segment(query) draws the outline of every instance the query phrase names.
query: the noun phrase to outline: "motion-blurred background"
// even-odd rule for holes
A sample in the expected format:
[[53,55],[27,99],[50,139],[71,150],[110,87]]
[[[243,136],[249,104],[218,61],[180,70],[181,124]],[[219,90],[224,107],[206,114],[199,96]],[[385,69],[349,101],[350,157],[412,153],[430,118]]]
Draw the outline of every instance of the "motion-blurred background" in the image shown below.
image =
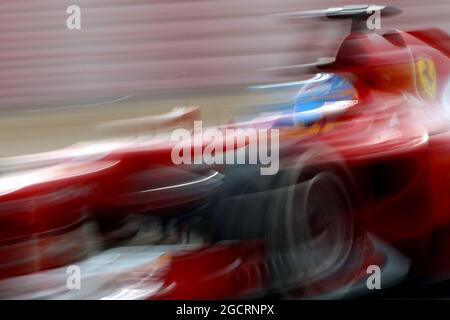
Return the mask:
[[[266,69],[315,62],[319,57],[332,57],[341,37],[348,28],[347,22],[326,22],[309,20],[298,23],[291,23],[273,14],[357,4],[361,1],[300,0],[61,0],[7,0],[1,2],[0,19],[0,70],[0,156],[4,156],[52,149],[78,141],[103,136],[94,126],[104,121],[139,116],[167,111],[176,105],[200,105],[204,118],[212,123],[225,121],[245,104],[246,98],[241,90],[251,84],[284,80],[295,76],[271,72]],[[387,4],[400,7],[404,13],[396,17],[382,20],[382,29],[398,28],[407,30],[425,27],[438,27],[450,32],[450,0],[416,0],[380,1],[372,0],[373,4]],[[66,7],[76,3],[81,9],[81,30],[67,30],[66,25]]]

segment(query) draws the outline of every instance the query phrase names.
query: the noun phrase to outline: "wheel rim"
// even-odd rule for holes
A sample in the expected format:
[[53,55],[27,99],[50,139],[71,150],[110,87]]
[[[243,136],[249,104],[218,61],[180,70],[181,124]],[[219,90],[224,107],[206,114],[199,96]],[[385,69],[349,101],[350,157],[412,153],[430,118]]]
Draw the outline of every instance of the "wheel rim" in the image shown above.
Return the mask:
[[351,252],[354,235],[351,202],[344,186],[336,176],[330,172],[322,172],[309,179],[290,187],[284,199],[285,207],[283,226],[277,236],[283,238],[282,245],[277,241],[276,265],[278,276],[283,281],[282,286],[286,288],[302,286],[318,282],[337,272],[347,260]]

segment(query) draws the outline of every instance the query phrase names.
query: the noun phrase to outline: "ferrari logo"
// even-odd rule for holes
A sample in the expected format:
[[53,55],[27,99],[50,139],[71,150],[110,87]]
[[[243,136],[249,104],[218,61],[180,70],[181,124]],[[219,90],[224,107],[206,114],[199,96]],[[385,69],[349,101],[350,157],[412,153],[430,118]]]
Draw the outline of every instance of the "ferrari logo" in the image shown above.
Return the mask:
[[424,94],[424,98],[435,98],[437,93],[437,88],[436,71],[434,63],[430,58],[421,57],[416,63],[417,83],[418,89],[423,96]]

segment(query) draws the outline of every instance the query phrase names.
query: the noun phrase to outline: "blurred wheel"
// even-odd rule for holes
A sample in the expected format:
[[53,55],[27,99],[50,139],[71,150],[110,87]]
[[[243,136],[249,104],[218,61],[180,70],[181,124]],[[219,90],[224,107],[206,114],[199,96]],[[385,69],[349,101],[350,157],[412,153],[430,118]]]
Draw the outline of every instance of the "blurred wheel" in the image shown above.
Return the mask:
[[321,172],[313,177],[290,187],[287,192],[277,199],[276,204],[278,212],[272,215],[273,222],[269,239],[270,261],[276,285],[289,293],[290,289],[306,288],[311,285],[320,283],[326,284],[328,278],[335,282],[332,276],[342,277],[346,271],[345,267],[351,256],[355,254],[353,250],[358,244],[353,208],[345,186],[336,175],[330,172]]
[[334,289],[350,286],[355,278],[355,271],[360,271],[364,235],[358,212],[358,200],[357,191],[350,174],[340,160],[324,148],[314,148],[301,151],[291,166],[282,168],[278,174],[273,176],[261,176],[257,170],[244,166],[230,166],[226,174],[226,182],[222,189],[211,201],[212,207],[207,219],[209,225],[206,229],[212,241],[261,239],[267,242],[268,262],[272,276],[272,289],[289,297],[308,297],[328,293]]
[[327,293],[338,287],[349,287],[356,278],[355,272],[359,272],[362,261],[362,251],[364,234],[359,212],[359,201],[357,188],[343,161],[331,150],[321,145],[302,151],[291,167],[283,172],[277,181],[277,185],[282,187],[271,202],[268,235],[269,264],[272,271],[274,289],[279,290],[288,297],[312,297]]

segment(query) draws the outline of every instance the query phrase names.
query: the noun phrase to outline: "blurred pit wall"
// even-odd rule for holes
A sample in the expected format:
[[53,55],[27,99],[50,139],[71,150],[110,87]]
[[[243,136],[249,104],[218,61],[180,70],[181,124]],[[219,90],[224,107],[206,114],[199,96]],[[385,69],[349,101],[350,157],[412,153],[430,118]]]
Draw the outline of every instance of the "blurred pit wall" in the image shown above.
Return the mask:
[[[332,56],[339,38],[347,29],[345,23],[308,21],[297,26],[271,15],[277,13],[324,8],[346,4],[357,4],[361,1],[303,0],[68,0],[3,0],[0,5],[0,109],[62,106],[77,103],[96,103],[105,99],[119,99],[130,96],[146,99],[161,95],[169,96],[197,90],[214,90],[245,86],[249,84],[281,80],[261,69],[315,61],[317,57]],[[450,0],[415,0],[375,1],[371,3],[396,5],[403,9],[403,15],[381,21],[384,28],[412,29],[431,26],[450,31]],[[67,16],[66,7],[74,3],[81,7],[81,30],[68,30],[65,24]]]

